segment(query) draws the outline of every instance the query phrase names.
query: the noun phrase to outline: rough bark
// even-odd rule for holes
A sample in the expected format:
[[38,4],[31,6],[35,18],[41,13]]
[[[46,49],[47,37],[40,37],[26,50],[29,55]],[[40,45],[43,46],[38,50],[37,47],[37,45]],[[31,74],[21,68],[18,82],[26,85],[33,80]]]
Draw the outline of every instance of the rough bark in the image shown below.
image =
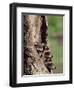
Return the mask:
[[47,17],[45,16],[29,15],[23,15],[23,23],[24,39],[24,68],[23,72],[25,75],[29,75],[42,74],[46,74],[51,73],[53,68],[51,67],[53,66],[52,59],[53,56],[51,55],[51,51],[48,46],[48,26]]

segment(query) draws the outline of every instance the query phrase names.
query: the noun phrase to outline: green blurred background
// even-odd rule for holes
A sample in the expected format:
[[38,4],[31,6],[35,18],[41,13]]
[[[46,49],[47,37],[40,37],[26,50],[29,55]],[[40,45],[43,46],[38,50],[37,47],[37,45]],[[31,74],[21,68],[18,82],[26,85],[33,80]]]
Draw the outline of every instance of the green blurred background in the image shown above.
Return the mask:
[[63,16],[55,16],[51,15],[49,16],[48,17],[48,44],[50,48],[53,55],[53,62],[56,67],[57,68],[52,71],[55,73],[63,73]]

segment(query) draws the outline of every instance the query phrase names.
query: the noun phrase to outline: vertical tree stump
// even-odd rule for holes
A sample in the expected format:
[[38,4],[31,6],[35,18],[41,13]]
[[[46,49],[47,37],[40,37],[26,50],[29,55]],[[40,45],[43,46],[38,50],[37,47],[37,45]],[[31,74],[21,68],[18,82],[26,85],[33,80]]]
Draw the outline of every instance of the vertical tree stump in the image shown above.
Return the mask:
[[48,26],[47,17],[45,16],[29,15],[23,15],[23,23],[24,39],[24,54],[23,52],[24,56],[24,65],[23,74],[28,75],[43,74],[47,74],[52,72],[52,67],[53,63],[52,62],[52,58],[53,56],[51,55],[51,51],[48,46]]

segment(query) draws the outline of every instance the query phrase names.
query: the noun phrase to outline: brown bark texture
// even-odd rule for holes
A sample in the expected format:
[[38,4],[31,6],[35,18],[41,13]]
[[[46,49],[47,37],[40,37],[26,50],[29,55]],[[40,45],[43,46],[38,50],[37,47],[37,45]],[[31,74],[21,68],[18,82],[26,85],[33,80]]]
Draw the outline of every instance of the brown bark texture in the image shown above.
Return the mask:
[[46,16],[30,15],[23,15],[23,24],[22,22],[23,26],[23,37],[24,35],[23,39],[24,37],[23,41],[24,43],[23,47],[24,53],[23,51],[24,56],[23,67],[23,74],[26,75],[32,75],[43,74],[47,74],[52,73],[53,67],[52,58],[53,56],[51,55],[51,51],[49,47],[48,46],[48,23],[47,18]]

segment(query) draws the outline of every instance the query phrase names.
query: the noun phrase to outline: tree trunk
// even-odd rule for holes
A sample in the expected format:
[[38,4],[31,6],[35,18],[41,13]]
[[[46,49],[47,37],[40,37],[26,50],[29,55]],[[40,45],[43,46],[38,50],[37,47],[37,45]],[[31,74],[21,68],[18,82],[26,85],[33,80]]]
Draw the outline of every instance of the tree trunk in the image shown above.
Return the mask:
[[28,75],[43,74],[47,74],[52,72],[52,64],[53,66],[52,61],[52,57],[51,52],[48,46],[48,32],[47,28],[48,30],[48,25],[47,18],[46,16],[30,15],[23,15],[23,28],[24,34],[23,32],[24,36],[24,40],[23,38],[24,44],[24,63],[23,68],[24,66],[23,70],[23,74]]

